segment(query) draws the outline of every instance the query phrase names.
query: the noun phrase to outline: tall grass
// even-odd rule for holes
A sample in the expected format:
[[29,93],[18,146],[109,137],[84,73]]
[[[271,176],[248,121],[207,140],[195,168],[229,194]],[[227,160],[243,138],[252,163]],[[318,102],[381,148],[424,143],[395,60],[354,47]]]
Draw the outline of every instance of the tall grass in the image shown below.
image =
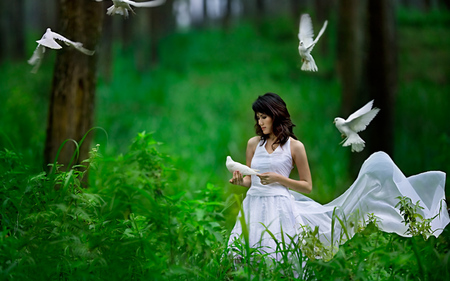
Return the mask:
[[[419,231],[418,236],[405,238],[379,231],[374,220],[338,249],[324,247],[317,237],[317,230],[306,229],[299,237],[289,237],[279,240],[272,234],[277,246],[274,250],[281,262],[271,259],[269,253],[252,248],[247,239],[234,244],[234,252],[245,259],[236,259],[227,246],[228,236],[225,226],[224,205],[219,187],[208,184],[194,193],[170,190],[178,171],[171,166],[169,158],[159,152],[159,146],[151,134],[139,133],[125,153],[114,158],[102,157],[100,145],[91,150],[91,157],[72,169],[62,171],[55,166],[52,173],[32,173],[23,160],[23,156],[9,150],[0,151],[0,175],[2,203],[0,211],[2,226],[0,233],[0,275],[2,279],[13,280],[173,280],[277,280],[281,279],[324,280],[382,280],[386,279],[401,280],[415,278],[419,280],[435,280],[449,277],[448,271],[450,250],[448,226],[438,239],[433,236],[425,240],[422,234],[429,228],[411,224],[411,230]],[[408,214],[404,219],[414,217],[415,209],[404,197],[398,205]],[[89,171],[92,183],[88,189],[83,188],[82,179]]]

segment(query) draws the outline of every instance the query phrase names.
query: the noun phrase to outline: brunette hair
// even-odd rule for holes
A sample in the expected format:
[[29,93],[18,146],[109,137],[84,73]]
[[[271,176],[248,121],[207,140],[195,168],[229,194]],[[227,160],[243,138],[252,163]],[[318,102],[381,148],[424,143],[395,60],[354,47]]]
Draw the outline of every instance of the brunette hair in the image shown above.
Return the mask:
[[263,95],[258,97],[256,101],[252,104],[252,108],[254,112],[254,117],[256,121],[255,128],[256,134],[260,136],[263,143],[268,139],[268,135],[264,134],[261,128],[258,123],[257,113],[265,114],[271,117],[273,121],[273,132],[276,137],[274,144],[279,143],[280,145],[284,145],[290,137],[297,139],[297,138],[293,132],[293,127],[295,127],[291,120],[286,104],[281,97],[274,93],[267,93]]

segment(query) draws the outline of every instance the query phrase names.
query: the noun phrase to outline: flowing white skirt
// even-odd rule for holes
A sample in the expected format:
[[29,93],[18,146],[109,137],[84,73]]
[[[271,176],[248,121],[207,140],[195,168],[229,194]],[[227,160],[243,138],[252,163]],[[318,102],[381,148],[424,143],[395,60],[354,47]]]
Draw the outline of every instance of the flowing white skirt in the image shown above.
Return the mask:
[[[432,234],[437,237],[450,221],[445,200],[445,173],[437,171],[427,172],[406,178],[385,152],[378,152],[371,155],[363,164],[356,180],[346,192],[328,204],[322,205],[299,193],[291,191],[292,196],[247,196],[242,203],[242,207],[248,231],[248,242],[252,248],[257,248],[267,253],[274,253],[277,249],[277,243],[274,238],[279,242],[284,240],[288,244],[291,238],[298,238],[306,226],[313,230],[318,226],[318,237],[325,246],[337,246],[353,236],[359,227],[363,226],[371,214],[376,217],[378,227],[385,232],[392,232],[402,236],[410,236],[406,233],[409,228],[405,224],[398,208],[394,208],[399,201],[398,196],[408,196],[414,205],[418,200],[422,208],[417,211],[426,219],[435,217],[431,223]],[[242,239],[243,228],[241,222],[241,212],[231,233],[229,244],[231,245],[235,239]],[[276,258],[277,254],[271,255]]]

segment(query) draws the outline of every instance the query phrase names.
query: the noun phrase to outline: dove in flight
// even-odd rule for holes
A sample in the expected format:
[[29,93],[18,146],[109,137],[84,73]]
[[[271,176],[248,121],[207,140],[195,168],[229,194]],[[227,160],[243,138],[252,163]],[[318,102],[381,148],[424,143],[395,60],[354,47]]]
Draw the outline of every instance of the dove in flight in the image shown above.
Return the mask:
[[36,41],[38,45],[34,52],[32,56],[28,61],[29,64],[34,66],[32,73],[36,73],[41,63],[41,61],[45,52],[45,48],[57,49],[61,49],[62,47],[56,40],[62,41],[67,45],[73,47],[79,51],[87,55],[93,55],[94,51],[89,50],[83,47],[83,44],[79,42],[75,42],[70,40],[63,36],[53,31],[48,27],[41,39]]
[[227,156],[226,165],[227,169],[232,173],[235,171],[239,171],[240,172],[244,175],[257,175],[259,170],[252,169],[249,167],[240,163],[233,161],[231,157],[229,156]]
[[[154,7],[159,6],[165,3],[166,0],[158,0],[142,2],[138,2],[129,0],[112,0],[113,4],[112,6],[107,9],[107,14],[110,15],[118,14],[124,16],[126,19],[129,15],[129,11],[134,14],[135,14],[131,6],[138,7]],[[98,2],[104,1],[102,0],[95,0]]]
[[361,131],[365,130],[368,125],[378,113],[380,109],[378,108],[372,108],[374,100],[372,100],[364,106],[352,114],[345,120],[339,117],[335,118],[333,123],[334,123],[339,131],[345,139],[341,143],[343,142],[343,146],[351,146],[352,152],[360,152],[364,149],[365,145],[364,141],[357,133]]
[[317,66],[311,54],[310,54],[313,48],[325,30],[327,26],[328,21],[325,21],[322,28],[314,41],[313,38],[314,34],[313,27],[311,18],[308,13],[301,16],[298,36],[299,42],[299,48],[298,46],[299,53],[302,59],[303,64],[300,70],[309,71],[318,71]]

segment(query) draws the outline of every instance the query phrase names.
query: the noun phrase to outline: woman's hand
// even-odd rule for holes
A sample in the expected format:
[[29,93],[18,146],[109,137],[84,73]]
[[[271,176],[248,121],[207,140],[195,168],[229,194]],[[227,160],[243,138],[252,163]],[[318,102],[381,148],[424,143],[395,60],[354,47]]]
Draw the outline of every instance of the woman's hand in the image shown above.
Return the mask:
[[243,186],[244,182],[244,179],[242,173],[238,171],[235,171],[234,170],[232,179],[229,180],[230,183],[234,185],[239,185]]
[[265,173],[260,174],[256,175],[260,178],[261,182],[261,184],[265,185],[273,183],[280,181],[279,180],[280,175],[276,173],[272,172],[267,172]]

